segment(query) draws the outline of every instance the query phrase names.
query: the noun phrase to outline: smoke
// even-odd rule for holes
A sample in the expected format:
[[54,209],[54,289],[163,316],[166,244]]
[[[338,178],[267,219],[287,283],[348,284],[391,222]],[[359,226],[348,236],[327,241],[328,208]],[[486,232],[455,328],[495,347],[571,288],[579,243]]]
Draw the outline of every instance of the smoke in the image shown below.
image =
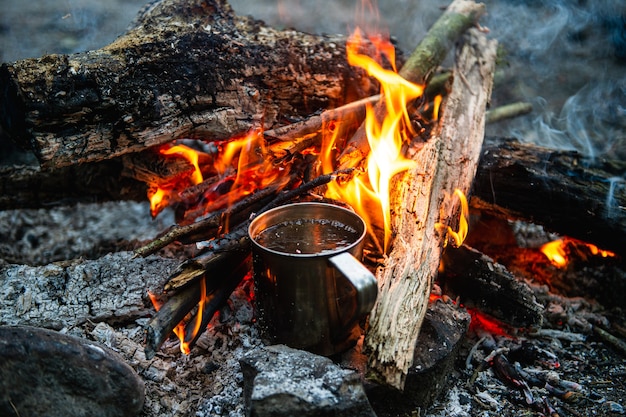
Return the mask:
[[558,149],[575,150],[593,159],[603,157],[620,159],[626,157],[626,75],[626,2],[615,0],[588,1],[562,0],[535,1],[493,0],[487,3],[488,14],[484,23],[501,45],[504,65],[500,67],[494,91],[494,106],[520,100],[533,102],[534,112],[529,116],[487,128],[488,135],[512,136],[524,141]]

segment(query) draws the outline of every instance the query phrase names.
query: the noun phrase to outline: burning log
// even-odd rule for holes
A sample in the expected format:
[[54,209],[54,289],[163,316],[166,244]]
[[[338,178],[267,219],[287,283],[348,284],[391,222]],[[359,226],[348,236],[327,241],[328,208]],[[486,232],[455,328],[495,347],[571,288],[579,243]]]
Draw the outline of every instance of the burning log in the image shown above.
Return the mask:
[[182,326],[178,332],[178,336],[181,340],[181,349],[187,350],[197,339],[213,316],[224,304],[234,289],[241,281],[249,269],[249,263],[245,260],[248,256],[247,252],[231,251],[220,256],[218,260],[212,264],[211,275],[203,276],[204,281],[196,280],[191,284],[180,290],[167,301],[150,320],[146,327],[146,341],[145,354],[148,359],[153,358],[159,348],[195,306],[201,303],[201,307],[186,327]]
[[99,50],[71,55],[51,55],[4,64],[0,68],[0,123],[7,134],[26,147],[33,150],[44,168],[53,168],[114,157],[184,137],[201,137],[208,140],[226,139],[260,125],[267,129],[277,125],[280,117],[299,118],[320,109],[335,107],[358,98],[371,95],[376,86],[370,82],[360,85],[345,58],[345,38],[309,35],[291,30],[280,31],[264,26],[260,22],[234,15],[226,0],[163,0],[154,4],[138,20],[134,28],[111,44]]
[[574,151],[559,151],[509,140],[491,143],[484,146],[474,185],[471,203],[473,207],[503,217],[519,219],[541,224],[551,231],[598,245],[602,249],[610,250],[623,258],[626,254],[626,201],[624,182],[621,176],[624,171],[624,162],[615,160],[593,161]]
[[399,177],[397,191],[392,206],[396,214],[393,227],[395,237],[392,250],[385,262],[385,267],[378,271],[379,297],[370,317],[370,327],[366,334],[364,348],[369,352],[369,363],[372,376],[398,388],[402,388],[408,370],[412,363],[414,348],[428,303],[431,287],[438,268],[445,237],[437,232],[438,224],[447,224],[457,211],[457,202],[452,199],[454,189],[458,188],[465,193],[470,189],[482,146],[485,111],[490,95],[495,64],[496,42],[487,40],[484,35],[472,29],[457,57],[455,74],[451,91],[444,104],[443,116],[435,133],[412,158],[416,162],[415,167]]
[[[469,28],[475,25],[484,12],[484,4],[478,4],[471,1],[457,0],[451,4],[428,32],[426,36],[415,49],[399,73],[404,79],[419,85],[427,85],[442,62],[455,41]],[[357,167],[369,152],[369,145],[363,124],[351,139],[339,157],[339,168]],[[381,100],[374,109],[378,120],[382,120],[386,113],[385,103]]]

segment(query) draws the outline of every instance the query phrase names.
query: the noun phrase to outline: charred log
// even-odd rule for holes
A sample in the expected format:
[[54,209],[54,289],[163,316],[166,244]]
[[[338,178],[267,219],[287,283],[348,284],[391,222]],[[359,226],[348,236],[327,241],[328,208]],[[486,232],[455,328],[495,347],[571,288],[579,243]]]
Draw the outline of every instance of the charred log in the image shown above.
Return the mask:
[[199,137],[210,140],[224,139],[258,126],[268,129],[278,124],[281,117],[298,118],[321,109],[335,107],[372,93],[376,87],[372,82],[361,84],[357,79],[355,70],[346,63],[345,38],[309,35],[291,30],[275,30],[249,18],[236,16],[225,0],[162,0],[151,7],[138,20],[135,28],[100,50],[70,55],[49,55],[36,59],[27,59],[0,66],[0,124],[10,137],[34,151],[42,166],[49,168],[99,160],[137,151],[182,137]]
[[550,231],[596,244],[603,249],[610,250],[624,257],[626,253],[626,188],[623,177],[624,165],[622,161],[601,160],[593,161],[574,151],[561,151],[509,140],[489,143],[484,146],[474,185],[471,203],[474,208],[512,219],[518,219],[540,224]]
[[460,297],[460,301],[466,306],[477,308],[482,312],[490,315],[503,322],[515,327],[540,327],[543,319],[543,307],[537,302],[531,289],[523,281],[518,279],[502,265],[485,255],[463,244],[460,248],[447,248],[442,259],[444,267],[438,278],[444,293]]

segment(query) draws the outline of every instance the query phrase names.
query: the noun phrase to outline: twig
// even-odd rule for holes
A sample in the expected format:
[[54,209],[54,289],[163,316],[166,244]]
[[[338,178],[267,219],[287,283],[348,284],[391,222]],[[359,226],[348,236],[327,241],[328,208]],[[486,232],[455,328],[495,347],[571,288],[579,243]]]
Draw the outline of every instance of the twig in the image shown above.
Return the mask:
[[[400,76],[416,84],[427,85],[429,81],[445,57],[456,39],[468,29],[476,24],[485,11],[485,5],[467,1],[455,1],[448,8],[429,30],[426,35],[414,50],[399,72]],[[365,131],[365,127],[362,123],[358,130],[348,142],[348,144],[339,157],[339,168],[357,167],[363,161],[369,152],[369,144]],[[386,113],[385,103],[381,99],[374,108],[377,116],[381,121]]]
[[164,235],[135,250],[134,257],[145,257],[156,252],[169,244],[186,236],[202,231],[218,227],[222,218],[245,209],[266,199],[277,192],[277,187],[273,186],[269,186],[243,199],[229,207],[215,212],[208,217],[192,224],[184,226],[174,226]]
[[593,330],[594,334],[600,338],[604,342],[608,344],[619,351],[622,355],[626,356],[626,341],[622,340],[611,334],[605,330],[597,326],[593,326]]
[[323,128],[324,124],[334,121],[341,121],[347,116],[354,116],[362,120],[365,116],[365,109],[368,104],[373,104],[379,101],[381,95],[374,95],[347,104],[336,108],[323,111],[321,114],[312,116],[303,121],[294,123],[274,129],[265,131],[264,134],[265,138],[270,140],[275,139],[282,141],[296,140],[307,135],[317,133]]
[[486,112],[485,117],[485,124],[494,123],[505,119],[512,118],[526,114],[530,113],[533,109],[532,104],[527,102],[517,102],[498,107],[490,110]]
[[299,187],[293,190],[288,191],[278,195],[274,200],[260,210],[258,214],[283,204],[316,188],[329,183],[335,180],[339,177],[350,177],[356,169],[352,168],[340,169],[328,174],[321,175],[310,181],[303,184]]

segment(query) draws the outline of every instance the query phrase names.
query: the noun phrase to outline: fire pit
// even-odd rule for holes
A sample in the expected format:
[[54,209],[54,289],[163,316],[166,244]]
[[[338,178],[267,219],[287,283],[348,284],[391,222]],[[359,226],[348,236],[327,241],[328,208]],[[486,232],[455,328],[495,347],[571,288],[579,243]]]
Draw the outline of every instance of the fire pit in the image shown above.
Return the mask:
[[[459,45],[450,72],[433,79],[437,65],[423,70],[420,46],[410,57],[394,57],[382,39],[358,34],[351,38],[308,37],[293,31],[275,31],[232,14],[225,2],[191,2],[189,8],[173,9],[177,2],[166,0],[150,7],[132,30],[104,52],[17,62],[1,68],[6,100],[24,100],[14,113],[3,110],[5,134],[23,139],[28,131],[43,170],[14,163],[23,153],[4,154],[3,182],[8,192],[1,201],[0,230],[10,243],[2,246],[2,303],[2,324],[45,327],[103,343],[118,352],[146,383],[144,415],[243,415],[252,406],[258,415],[281,412],[270,403],[281,396],[299,401],[296,393],[322,386],[328,389],[312,407],[329,400],[347,406],[341,390],[355,392],[347,415],[407,415],[428,409],[428,415],[502,415],[532,412],[547,415],[623,414],[624,324],[620,309],[624,284],[622,235],[605,232],[623,229],[623,170],[617,160],[600,165],[592,156],[500,140],[483,142],[485,109],[490,94],[496,45],[473,28]],[[246,226],[260,213],[290,202],[310,200],[351,207],[367,219],[369,233],[364,262],[377,278],[380,294],[371,315],[356,328],[362,334],[356,347],[326,361],[282,347],[267,347],[259,332]],[[219,56],[249,57],[237,64],[254,72],[287,50],[294,79],[263,75],[264,83],[235,82],[240,107],[227,109],[233,94],[206,96],[202,80],[212,75],[198,71],[192,59],[208,42]],[[115,108],[132,89],[125,83],[149,78],[160,64],[137,39],[154,35],[158,41],[165,39],[174,62],[188,63],[183,79],[166,67],[161,75],[174,78],[143,93],[146,100],[108,120],[104,108]],[[306,388],[289,392],[262,385],[267,380],[308,380],[302,375],[320,375]],[[50,96],[31,75],[60,68],[67,70]],[[83,198],[150,200],[150,204],[115,202],[28,209]],[[457,1],[433,27],[450,31],[448,21],[474,3]],[[295,83],[308,76],[302,95],[290,101],[280,80]],[[353,198],[359,180],[378,193],[377,199]],[[53,126],[58,115],[71,108],[74,120],[65,130]],[[171,25],[181,11],[199,19],[197,25]],[[481,16],[480,6],[459,32],[448,35],[458,40]],[[559,260],[539,247],[560,237]],[[225,63],[211,82],[242,73]],[[112,83],[97,98],[89,93],[96,82]],[[287,366],[258,366],[257,362],[298,363],[302,373]],[[319,63],[327,61],[347,70],[331,71]],[[379,67],[372,47],[383,45]],[[389,142],[376,141],[392,125]],[[272,51],[264,50],[269,38],[277,41]],[[328,89],[308,93],[316,82]],[[549,235],[538,223],[565,236]],[[312,413],[338,415],[337,408]],[[32,116],[17,124],[23,110]],[[79,152],[64,146],[81,142]],[[552,216],[552,205],[560,208],[561,216]],[[36,109],[40,101],[58,104]],[[542,205],[524,196],[539,195]],[[397,78],[394,63],[408,83]],[[381,164],[381,153],[392,158]],[[437,60],[446,55],[435,48]]]

